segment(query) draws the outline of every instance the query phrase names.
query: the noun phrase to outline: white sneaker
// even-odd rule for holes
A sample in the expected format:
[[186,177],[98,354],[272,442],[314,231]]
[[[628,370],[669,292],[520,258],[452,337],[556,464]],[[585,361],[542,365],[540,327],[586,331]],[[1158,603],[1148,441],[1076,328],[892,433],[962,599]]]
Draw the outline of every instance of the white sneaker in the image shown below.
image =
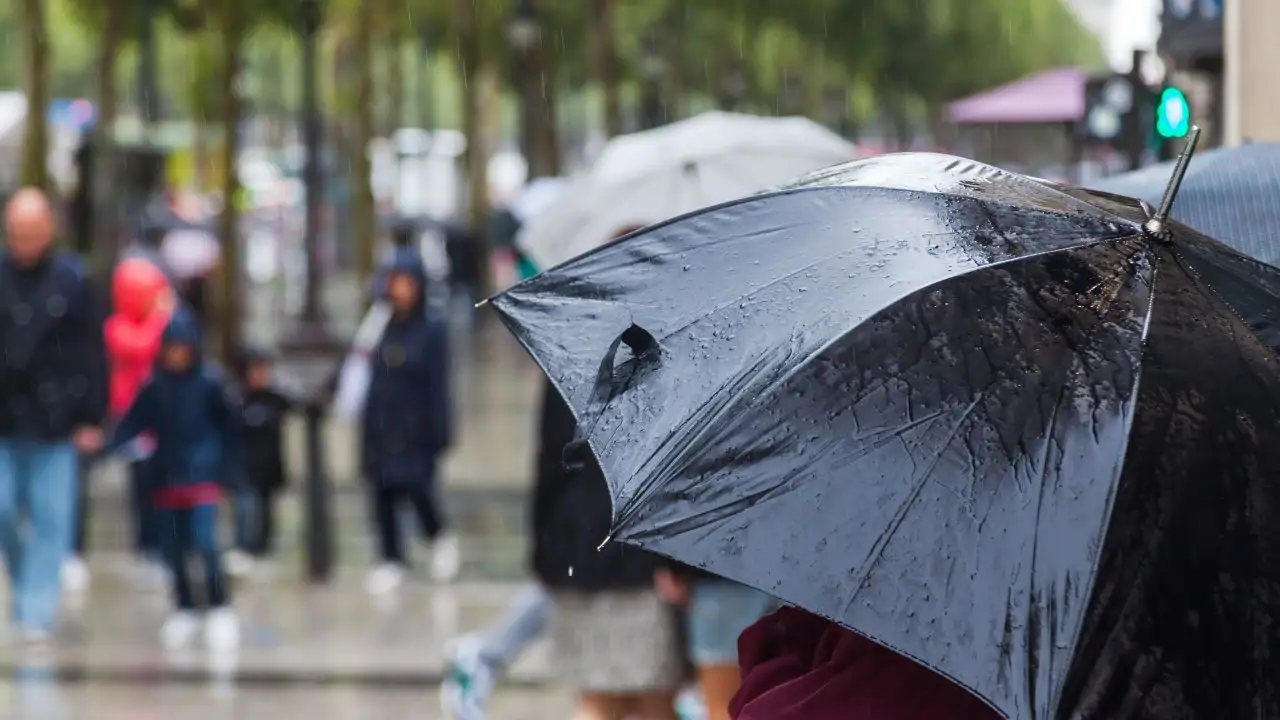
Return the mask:
[[390,563],[386,563],[377,567],[367,576],[365,585],[367,592],[373,595],[384,595],[395,591],[403,582],[404,572],[401,566]]
[[234,610],[227,608],[220,608],[209,613],[205,621],[205,643],[208,648],[214,650],[230,650],[238,647],[240,638],[239,620]]
[[451,535],[442,535],[435,540],[432,547],[431,572],[433,579],[439,582],[449,582],[455,579],[459,573],[461,560],[458,542],[456,537]]
[[251,574],[254,568],[254,559],[246,553],[238,549],[234,549],[227,552],[224,557],[227,573],[233,577],[240,578],[246,577]]
[[61,569],[61,580],[64,590],[70,593],[81,593],[87,590],[90,584],[91,578],[89,570],[84,560],[78,556],[70,556],[63,561]]
[[484,662],[480,655],[480,641],[473,637],[465,637],[456,641],[446,648],[446,671],[440,687],[442,709],[446,717],[456,720],[484,720],[486,703],[493,691],[496,678],[495,669]]
[[200,624],[198,616],[190,611],[180,611],[171,615],[161,627],[160,634],[162,645],[168,649],[179,649],[190,644],[199,630]]

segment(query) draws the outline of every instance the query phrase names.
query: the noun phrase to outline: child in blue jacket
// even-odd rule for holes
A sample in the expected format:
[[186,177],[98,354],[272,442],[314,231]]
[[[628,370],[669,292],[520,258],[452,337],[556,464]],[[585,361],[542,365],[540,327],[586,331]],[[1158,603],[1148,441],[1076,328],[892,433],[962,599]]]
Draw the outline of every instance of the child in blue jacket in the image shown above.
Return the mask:
[[176,610],[161,628],[161,639],[169,648],[188,644],[201,626],[185,560],[193,550],[204,564],[207,613],[205,620],[206,643],[213,648],[235,647],[239,634],[238,621],[229,604],[229,588],[222,568],[217,540],[218,512],[223,485],[242,478],[243,457],[238,411],[219,372],[202,361],[200,328],[186,308],[177,309],[165,330],[154,372],[116,428],[107,450],[118,450],[145,429],[155,430],[156,486],[150,497],[156,511],[162,553],[171,573]]

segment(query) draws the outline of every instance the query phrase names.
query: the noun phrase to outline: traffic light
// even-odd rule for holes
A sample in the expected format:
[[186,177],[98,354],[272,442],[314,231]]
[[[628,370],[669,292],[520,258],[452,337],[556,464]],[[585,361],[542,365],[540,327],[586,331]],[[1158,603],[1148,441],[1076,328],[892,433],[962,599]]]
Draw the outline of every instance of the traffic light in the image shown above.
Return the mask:
[[1189,132],[1191,112],[1186,95],[1179,89],[1175,87],[1165,87],[1162,92],[1158,102],[1156,116],[1156,132],[1163,139],[1178,139],[1186,136]]
[[1148,135],[1156,98],[1150,89],[1137,78],[1129,74],[1114,73],[1089,79],[1085,87],[1085,108],[1081,132],[1087,140],[1108,145],[1123,153],[1136,144],[1145,145],[1145,139]]

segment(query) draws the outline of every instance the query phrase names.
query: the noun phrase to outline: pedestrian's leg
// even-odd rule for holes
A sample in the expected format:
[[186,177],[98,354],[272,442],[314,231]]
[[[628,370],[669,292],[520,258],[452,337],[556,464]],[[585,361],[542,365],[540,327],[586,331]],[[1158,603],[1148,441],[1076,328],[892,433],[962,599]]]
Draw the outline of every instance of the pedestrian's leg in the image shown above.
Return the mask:
[[206,645],[213,650],[229,650],[239,643],[239,621],[230,605],[230,584],[222,568],[217,536],[219,505],[209,504],[191,509],[192,523],[192,542],[201,560],[204,571],[210,609],[206,619]]
[[460,549],[455,537],[445,531],[443,514],[440,509],[434,478],[429,478],[424,482],[413,485],[408,490],[410,499],[416,511],[423,534],[432,544],[431,573],[434,579],[441,582],[448,582],[457,577],[461,562]]
[[380,483],[371,486],[370,490],[373,518],[378,540],[381,564],[372,571],[366,581],[366,591],[375,596],[388,593],[398,588],[403,579],[405,561],[402,534],[397,511],[402,492],[399,486]]
[[418,518],[421,531],[429,541],[433,541],[444,532],[445,528],[443,515],[440,510],[435,488],[434,479],[427,482],[417,483],[409,486],[406,492]]
[[236,549],[246,553],[252,553],[254,547],[257,530],[259,509],[257,500],[258,496],[255,490],[246,488],[233,492],[232,503],[234,512],[235,542]]
[[378,535],[381,560],[385,563],[400,565],[405,565],[402,532],[397,510],[402,493],[399,485],[379,484],[372,489],[376,528]]
[[215,504],[209,504],[190,509],[190,542],[200,560],[205,576],[208,605],[215,609],[229,604],[230,592],[226,576],[223,570],[217,535],[219,506]]
[[19,575],[21,538],[20,534],[22,517],[20,510],[20,474],[22,469],[20,462],[20,450],[13,441],[0,441],[0,551],[3,555],[5,565],[12,587]]
[[254,548],[255,553],[261,557],[265,557],[273,553],[275,538],[275,521],[277,498],[277,492],[261,486],[257,491],[258,509]]
[[51,631],[58,606],[61,587],[61,567],[73,544],[78,490],[77,459],[75,448],[68,443],[48,443],[33,446],[29,461],[27,497],[30,526],[28,539],[23,548],[18,586],[16,615],[23,626],[35,632]]
[[78,498],[74,550],[74,554],[82,558],[86,555],[89,530],[89,478],[91,470],[91,462],[89,458],[79,457],[77,465],[78,487]]
[[493,669],[507,667],[527,647],[543,633],[549,621],[552,609],[552,603],[549,595],[540,583],[528,582],[508,605],[503,617],[480,638],[479,658]]
[[173,599],[178,612],[194,612],[196,608],[186,562],[186,556],[191,537],[189,511],[183,510],[162,510],[154,514],[162,556],[169,569],[172,583]]
[[130,499],[133,513],[135,550],[139,556],[145,559],[153,559],[159,552],[159,529],[157,525],[156,513],[151,498],[151,493],[156,483],[156,474],[158,470],[154,457],[133,461],[129,466]]

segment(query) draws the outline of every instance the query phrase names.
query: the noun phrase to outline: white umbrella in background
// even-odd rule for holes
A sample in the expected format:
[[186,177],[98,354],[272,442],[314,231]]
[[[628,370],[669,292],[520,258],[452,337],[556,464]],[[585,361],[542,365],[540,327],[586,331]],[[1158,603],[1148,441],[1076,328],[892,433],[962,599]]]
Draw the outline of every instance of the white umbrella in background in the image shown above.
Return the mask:
[[709,112],[661,128],[618,137],[607,144],[595,162],[564,189],[559,199],[523,227],[516,242],[540,269],[550,268],[607,242],[621,229],[658,222],[690,211],[757,193],[811,171],[856,158],[854,146],[821,125],[801,117],[771,118],[721,112]]
[[544,177],[535,179],[523,188],[508,205],[508,209],[518,222],[524,225],[550,207],[560,198],[568,182],[566,178],[556,177]]
[[160,252],[162,260],[178,278],[183,280],[206,275],[221,261],[221,250],[219,242],[213,233],[200,229],[177,229],[167,233],[161,243]]

